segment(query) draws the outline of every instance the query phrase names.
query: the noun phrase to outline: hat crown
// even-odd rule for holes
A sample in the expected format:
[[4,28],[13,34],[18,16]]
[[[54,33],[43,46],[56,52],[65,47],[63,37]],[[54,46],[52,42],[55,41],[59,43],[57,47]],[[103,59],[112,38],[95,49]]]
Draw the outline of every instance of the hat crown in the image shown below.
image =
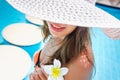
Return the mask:
[[[97,0],[83,0],[81,1],[86,1],[94,5],[95,5],[96,1]],[[80,0],[68,0],[69,1],[76,2],[80,2]],[[62,1],[66,1],[67,0],[62,0]],[[60,0],[58,0],[58,1],[59,1]]]
[[74,25],[86,27],[106,27],[111,28],[109,27],[115,28],[119,28],[120,26],[120,21],[108,13],[101,9],[96,7],[95,5],[95,1],[97,0],[7,0],[13,7],[22,12],[25,14],[32,16],[36,18],[42,19],[43,20],[50,21],[58,23]]

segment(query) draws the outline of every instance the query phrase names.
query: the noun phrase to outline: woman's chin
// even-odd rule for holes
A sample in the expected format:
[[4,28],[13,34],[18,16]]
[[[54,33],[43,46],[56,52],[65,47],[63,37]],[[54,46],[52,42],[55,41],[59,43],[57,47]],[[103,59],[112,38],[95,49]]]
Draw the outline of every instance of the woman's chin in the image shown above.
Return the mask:
[[61,37],[56,35],[52,35],[53,38],[61,38]]
[[66,37],[56,35],[52,35],[53,38],[64,39]]
[[53,38],[58,38],[63,39],[65,37],[62,35],[58,35],[60,34],[52,31],[50,31],[51,34]]

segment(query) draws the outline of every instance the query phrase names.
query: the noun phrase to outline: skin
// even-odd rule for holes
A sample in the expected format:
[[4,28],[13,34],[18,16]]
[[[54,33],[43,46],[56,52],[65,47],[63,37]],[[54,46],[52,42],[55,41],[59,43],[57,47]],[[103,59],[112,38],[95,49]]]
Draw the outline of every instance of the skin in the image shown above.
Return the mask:
[[[89,75],[90,75],[92,70],[92,66],[89,62],[86,56],[87,55],[85,55],[82,53],[74,59],[67,65],[64,66],[68,67],[69,71],[64,77],[65,80],[88,80]],[[47,22],[50,32],[53,37],[62,39],[76,29],[76,26],[64,24],[49,22]],[[34,72],[30,74],[30,80],[47,80],[48,75],[46,74],[42,68],[36,68]],[[88,56],[93,62],[93,59],[92,50],[90,45],[86,45],[86,47],[88,51]],[[63,30],[59,32],[55,31],[52,29],[51,30],[51,26],[50,24],[54,25],[54,27],[59,28],[64,27],[64,28]],[[40,59],[41,58],[40,60],[45,59],[44,58],[45,56],[40,55]]]
[[[74,30],[75,30],[76,26],[64,24],[62,24],[51,22],[47,22],[49,29],[49,30],[53,37],[59,38],[63,38],[69,34]],[[54,31],[51,27],[52,24],[55,28],[65,28],[65,29],[59,32],[58,31]]]

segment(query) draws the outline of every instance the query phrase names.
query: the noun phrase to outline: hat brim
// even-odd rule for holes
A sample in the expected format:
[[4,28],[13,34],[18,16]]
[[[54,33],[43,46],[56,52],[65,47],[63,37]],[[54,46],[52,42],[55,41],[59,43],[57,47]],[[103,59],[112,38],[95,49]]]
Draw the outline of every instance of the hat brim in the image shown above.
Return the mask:
[[30,15],[37,18],[41,18],[40,19],[54,22],[58,23],[74,25],[78,26],[87,27],[95,27],[112,28],[120,28],[120,21],[108,13],[97,7],[84,0],[7,0],[13,7],[22,12],[25,14]]
[[110,38],[114,40],[120,39],[120,29],[114,28],[102,28],[103,32]]

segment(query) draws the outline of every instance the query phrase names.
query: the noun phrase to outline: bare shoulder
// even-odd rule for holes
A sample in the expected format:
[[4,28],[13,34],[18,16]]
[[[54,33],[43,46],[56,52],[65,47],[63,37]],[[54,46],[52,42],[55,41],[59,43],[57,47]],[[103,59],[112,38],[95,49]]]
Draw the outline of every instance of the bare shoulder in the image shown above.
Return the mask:
[[92,49],[91,44],[87,44],[86,47],[87,52],[85,53],[83,52],[79,55],[77,60],[81,62],[80,63],[81,67],[86,68],[84,69],[89,70],[93,67],[94,61],[94,57]]
[[80,55],[75,58],[71,61],[71,64],[70,62],[68,66],[67,66],[69,69],[69,73],[65,76],[65,80],[89,80],[90,77],[92,72],[93,66],[92,62],[93,63],[94,63],[94,59],[91,46],[89,45],[87,45],[86,48],[88,52],[86,56],[84,53],[80,53]]
[[90,44],[87,44],[86,47],[87,52],[85,53],[86,52],[81,52],[77,57],[77,59],[76,57],[74,62],[80,66],[80,67],[85,69],[88,70],[92,68],[94,63],[94,58],[92,48]]

